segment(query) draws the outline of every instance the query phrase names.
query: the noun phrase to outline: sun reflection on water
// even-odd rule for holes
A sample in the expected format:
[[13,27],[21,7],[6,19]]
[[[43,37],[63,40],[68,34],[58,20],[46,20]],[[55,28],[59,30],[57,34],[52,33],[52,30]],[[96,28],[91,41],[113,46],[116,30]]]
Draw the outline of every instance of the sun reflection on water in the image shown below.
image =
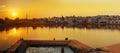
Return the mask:
[[1,35],[1,39],[6,40],[10,39],[11,38],[20,38],[20,36],[22,32],[22,30],[18,30],[15,28],[12,29],[7,32],[3,32],[2,34],[4,35]]
[[[1,36],[0,39],[0,49],[3,50],[7,49],[8,48],[16,42],[20,37],[20,35],[21,35],[23,30],[17,29],[18,28],[13,28],[8,31],[1,32],[0,35]],[[5,47],[2,47],[3,46]]]
[[17,32],[15,27],[13,30],[15,35]]
[[16,37],[19,37],[20,35],[20,31],[15,28],[11,29],[13,30],[10,30],[8,35],[14,37],[12,36]]

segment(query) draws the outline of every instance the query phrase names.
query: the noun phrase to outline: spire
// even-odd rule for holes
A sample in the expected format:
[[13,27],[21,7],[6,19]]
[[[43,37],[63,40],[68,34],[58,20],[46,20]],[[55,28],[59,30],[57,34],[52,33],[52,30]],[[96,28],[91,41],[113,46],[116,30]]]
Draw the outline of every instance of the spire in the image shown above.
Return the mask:
[[26,19],[28,19],[28,13],[26,11]]

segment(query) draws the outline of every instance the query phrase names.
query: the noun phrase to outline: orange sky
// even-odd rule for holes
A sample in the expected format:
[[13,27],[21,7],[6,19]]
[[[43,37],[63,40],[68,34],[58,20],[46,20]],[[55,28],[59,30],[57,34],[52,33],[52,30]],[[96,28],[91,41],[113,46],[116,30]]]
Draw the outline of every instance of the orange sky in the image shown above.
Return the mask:
[[[86,16],[101,15],[119,15],[120,13],[120,0],[0,0],[0,17],[7,17],[5,16],[12,18],[12,19],[16,17],[24,18],[27,11],[27,13],[29,18],[38,17],[45,17],[60,16],[66,16],[75,15]],[[11,15],[14,13],[18,14],[15,16]]]

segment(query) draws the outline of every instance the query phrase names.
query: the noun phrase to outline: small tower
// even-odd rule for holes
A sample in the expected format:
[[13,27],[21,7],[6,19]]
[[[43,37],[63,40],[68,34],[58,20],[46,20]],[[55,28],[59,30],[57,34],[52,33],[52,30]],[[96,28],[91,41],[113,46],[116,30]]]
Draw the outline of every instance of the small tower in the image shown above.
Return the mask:
[[28,13],[26,11],[26,19],[28,19]]

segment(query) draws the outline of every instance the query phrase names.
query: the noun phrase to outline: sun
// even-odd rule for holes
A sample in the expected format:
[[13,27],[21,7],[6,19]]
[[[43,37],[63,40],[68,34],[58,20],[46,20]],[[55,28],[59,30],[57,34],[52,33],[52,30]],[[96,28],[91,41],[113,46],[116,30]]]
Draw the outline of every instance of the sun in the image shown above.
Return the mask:
[[12,12],[12,16],[16,17],[17,15],[17,13],[16,12]]

